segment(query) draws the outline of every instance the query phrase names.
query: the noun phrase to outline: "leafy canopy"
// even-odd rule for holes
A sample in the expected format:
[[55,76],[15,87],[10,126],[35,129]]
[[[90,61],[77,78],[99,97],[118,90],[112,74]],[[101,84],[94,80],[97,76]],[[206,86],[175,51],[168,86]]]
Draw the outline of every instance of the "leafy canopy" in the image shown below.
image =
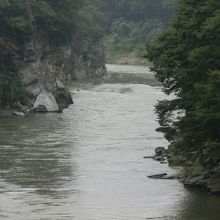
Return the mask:
[[[176,99],[159,102],[156,108],[160,125],[161,126],[158,130],[164,132],[165,136],[178,151],[183,152],[196,151],[198,160],[205,165],[216,165],[220,160],[220,89],[220,43],[220,1],[216,0],[179,0],[177,10],[170,28],[165,31],[160,37],[157,43],[148,47],[148,57],[154,64],[154,70],[158,79],[163,84],[164,90],[168,95],[172,93],[175,94]],[[217,145],[218,146],[214,158],[213,156],[212,147]]]

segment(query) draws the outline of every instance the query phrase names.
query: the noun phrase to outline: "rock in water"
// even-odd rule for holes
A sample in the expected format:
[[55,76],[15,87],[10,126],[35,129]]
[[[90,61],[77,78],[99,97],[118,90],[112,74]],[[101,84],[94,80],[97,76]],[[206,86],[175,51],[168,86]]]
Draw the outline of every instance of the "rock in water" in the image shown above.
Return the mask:
[[148,176],[148,178],[155,179],[170,180],[176,180],[181,179],[181,176],[179,174],[169,175],[167,173],[164,173],[160,174]]
[[59,111],[59,107],[55,98],[52,93],[49,92],[43,89],[37,97],[34,104],[34,111],[37,112],[57,112]]
[[157,147],[155,150],[156,157],[157,156],[165,156],[166,154],[166,149],[163,147]]
[[65,88],[63,89],[58,89],[54,94],[54,96],[58,104],[60,112],[61,110],[61,113],[63,109],[68,108],[69,105],[73,104],[73,101],[70,93]]
[[147,159],[154,159],[156,157],[154,156],[145,156],[142,158]]
[[148,176],[148,178],[155,179],[162,179],[167,176],[167,173],[163,173],[159,174],[153,175]]
[[15,116],[25,117],[25,114],[22,112],[14,111],[13,114]]
[[154,160],[161,162],[164,162],[166,160],[165,157],[161,156],[156,156],[155,155]]

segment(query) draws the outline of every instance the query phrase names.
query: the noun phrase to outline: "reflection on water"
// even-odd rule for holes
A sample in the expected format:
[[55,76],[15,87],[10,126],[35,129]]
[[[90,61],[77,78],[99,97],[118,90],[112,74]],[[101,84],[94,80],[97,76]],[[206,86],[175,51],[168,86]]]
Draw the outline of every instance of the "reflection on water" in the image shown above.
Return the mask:
[[191,193],[186,197],[184,202],[181,204],[182,208],[182,212],[178,213],[177,220],[219,220],[220,218],[220,198],[217,196],[213,196],[207,195],[207,192],[201,192],[201,190],[194,190],[189,192]]
[[142,220],[146,219],[179,220],[218,220],[220,215],[220,198],[208,196],[204,193],[187,191],[178,181],[154,180],[146,178],[147,175],[162,172],[172,173],[176,171],[155,161],[142,159],[143,156],[152,154],[155,147],[167,144],[161,135],[154,131],[157,126],[153,109],[154,105],[158,99],[164,99],[163,95],[159,88],[153,87],[158,85],[152,75],[146,67],[136,66],[130,66],[108,65],[109,75],[97,80],[76,82],[72,86],[72,95],[76,103],[61,114],[36,114],[26,118],[0,118],[0,219],[23,220],[61,220],[65,219],[88,220]]

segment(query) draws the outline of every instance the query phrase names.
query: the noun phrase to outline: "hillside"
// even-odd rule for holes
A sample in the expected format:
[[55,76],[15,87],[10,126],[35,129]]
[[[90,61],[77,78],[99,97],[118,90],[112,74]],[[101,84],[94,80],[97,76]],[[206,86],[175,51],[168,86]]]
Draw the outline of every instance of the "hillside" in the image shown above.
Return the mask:
[[130,59],[143,57],[145,54],[146,43],[153,42],[161,31],[162,30],[167,27],[175,7],[175,0],[154,0],[156,1],[148,0],[91,0],[99,9],[101,11],[105,14],[106,18],[105,32],[106,34],[105,41],[106,57],[108,61],[115,61],[123,58],[130,57]]

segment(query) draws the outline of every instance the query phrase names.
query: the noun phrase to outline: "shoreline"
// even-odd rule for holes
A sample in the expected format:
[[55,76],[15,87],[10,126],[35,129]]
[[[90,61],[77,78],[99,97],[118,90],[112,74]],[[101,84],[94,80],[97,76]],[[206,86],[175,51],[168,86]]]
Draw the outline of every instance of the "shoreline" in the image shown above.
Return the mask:
[[106,59],[106,64],[110,64],[125,65],[143,65],[152,66],[152,65],[146,58],[130,57],[122,57],[118,59]]
[[[169,164],[167,165],[174,168],[177,167],[181,167],[180,171],[177,175],[171,176],[169,176],[169,174],[162,173],[158,173],[154,175],[150,176],[148,176],[148,178],[159,179],[176,179],[180,181],[186,188],[192,189],[196,189],[206,191],[211,195],[220,196],[220,164],[218,167],[214,168],[211,170],[205,169],[204,167],[200,167],[198,168],[193,166],[193,164],[188,164],[190,163],[187,159],[180,155],[176,155],[169,151],[169,149],[165,149],[164,147],[159,147],[155,149],[155,154],[152,156],[146,156],[142,158],[147,159],[152,159],[161,163],[162,164]],[[190,172],[188,171],[191,170]]]

